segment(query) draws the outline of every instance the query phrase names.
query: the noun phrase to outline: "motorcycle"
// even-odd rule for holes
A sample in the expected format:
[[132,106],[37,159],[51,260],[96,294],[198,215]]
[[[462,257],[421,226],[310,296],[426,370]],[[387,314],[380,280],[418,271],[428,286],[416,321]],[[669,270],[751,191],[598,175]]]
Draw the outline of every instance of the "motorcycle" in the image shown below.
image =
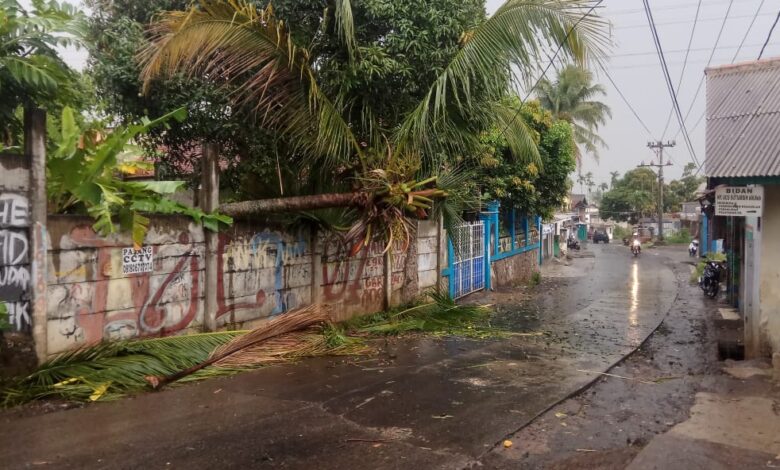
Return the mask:
[[721,274],[725,267],[723,263],[718,261],[707,261],[704,270],[703,274],[699,279],[699,286],[708,297],[714,298],[719,294]]
[[698,250],[698,240],[693,240],[689,246],[689,256],[694,258],[697,254]]
[[568,238],[567,241],[567,248],[579,251],[580,249],[580,245],[578,240],[574,238]]
[[634,257],[638,257],[641,251],[641,244],[639,240],[634,240],[632,243],[631,247],[631,251],[634,256]]

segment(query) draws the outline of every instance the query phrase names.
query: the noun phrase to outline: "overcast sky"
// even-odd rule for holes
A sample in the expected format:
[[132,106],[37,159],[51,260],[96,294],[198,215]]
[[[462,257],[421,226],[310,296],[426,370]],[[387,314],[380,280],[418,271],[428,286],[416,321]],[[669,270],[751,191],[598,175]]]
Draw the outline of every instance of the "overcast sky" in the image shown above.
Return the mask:
[[[674,117],[665,135],[663,131],[671,108],[671,100],[654,46],[641,0],[605,0],[600,13],[611,21],[614,45],[607,69],[617,85],[653,134],[649,136],[602,72],[595,79],[606,87],[608,95],[604,100],[612,109],[613,119],[599,132],[610,147],[600,152],[600,163],[587,156],[584,160],[582,173],[593,172],[597,183],[609,181],[609,171],[624,172],[633,168],[642,161],[649,161],[656,157],[646,146],[648,140],[675,139],[678,145],[669,151],[674,166],[665,169],[667,179],[679,177],[685,164],[692,160],[681,135],[677,135],[679,127]],[[703,0],[678,98],[683,114],[693,105],[686,123],[698,161],[704,161],[704,144],[705,124],[703,120],[693,128],[704,111],[705,86],[701,89],[695,103],[693,99],[724,20],[731,0]],[[734,0],[710,66],[730,64],[740,44],[745,39],[743,47],[736,58],[736,62],[756,59],[780,8],[780,0]],[[675,87],[683,70],[683,62],[694,22],[698,0],[651,0],[650,5]],[[780,24],[764,53],[764,58],[780,55]],[[487,0],[488,10],[492,13],[502,2],[497,0]],[[748,28],[757,10],[758,15],[749,33]]]
[[[607,67],[612,78],[650,130],[651,136],[646,132],[603,73],[596,73],[596,80],[606,86],[607,94],[604,100],[612,109],[613,117],[599,132],[610,148],[602,150],[599,164],[590,155],[584,158],[583,173],[593,172],[597,183],[608,182],[610,171],[624,172],[633,168],[642,161],[650,161],[655,156],[646,146],[648,140],[677,140],[677,146],[667,152],[674,165],[666,169],[667,179],[679,177],[685,164],[691,160],[682,136],[678,134],[679,126],[674,118],[664,135],[663,131],[672,107],[641,0],[604,0],[600,13],[611,21],[614,45]],[[704,161],[704,120],[694,127],[704,111],[705,86],[701,89],[695,102],[694,96],[716,42],[730,3],[731,9],[712,58],[711,66],[731,63],[744,37],[744,44],[735,61],[755,60],[780,8],[780,0],[703,0],[678,98],[684,115],[692,104],[687,123],[694,149],[699,161]],[[683,70],[683,61],[693,26],[698,0],[651,0],[650,4],[675,87]],[[780,55],[780,24],[764,53],[764,58]],[[85,60],[84,51],[65,51],[65,58],[76,67],[82,67]],[[487,9],[490,14],[501,4],[502,0],[487,0]],[[757,11],[755,23],[749,27]]]

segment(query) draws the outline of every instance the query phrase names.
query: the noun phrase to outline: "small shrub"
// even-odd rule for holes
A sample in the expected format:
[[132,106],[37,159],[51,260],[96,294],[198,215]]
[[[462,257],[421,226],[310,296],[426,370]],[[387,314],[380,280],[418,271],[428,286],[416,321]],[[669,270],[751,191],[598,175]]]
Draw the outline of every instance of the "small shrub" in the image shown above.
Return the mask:
[[687,228],[683,228],[678,232],[673,234],[666,237],[664,241],[669,244],[688,244],[692,240],[692,236]]
[[538,270],[532,273],[532,274],[529,281],[529,286],[534,287],[540,284],[541,282],[541,274]]
[[613,230],[613,238],[617,240],[622,240],[623,238],[630,237],[632,234],[630,230],[630,229],[622,227],[623,226],[615,226]]

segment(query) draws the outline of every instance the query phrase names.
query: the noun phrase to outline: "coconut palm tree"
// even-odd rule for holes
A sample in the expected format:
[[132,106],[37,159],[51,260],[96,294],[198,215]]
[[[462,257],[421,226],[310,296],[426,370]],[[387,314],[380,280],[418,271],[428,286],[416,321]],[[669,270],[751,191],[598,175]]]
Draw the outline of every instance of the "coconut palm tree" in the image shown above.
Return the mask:
[[[411,217],[426,218],[436,198],[444,203],[435,205],[453,218],[458,218],[458,205],[468,199],[460,190],[466,181],[452,174],[440,175],[441,168],[453,168],[452,159],[435,157],[467,155],[477,146],[480,132],[494,125],[501,127],[515,158],[537,162],[539,157],[533,133],[516,114],[508,99],[514,80],[530,73],[544,58],[543,52],[549,43],[560,44],[563,59],[583,63],[586,59],[601,55],[606,42],[603,32],[604,21],[593,13],[592,2],[581,0],[509,0],[474,31],[464,32],[461,49],[431,85],[420,103],[397,124],[389,128],[367,108],[348,113],[350,96],[326,96],[318,85],[316,68],[307,49],[295,43],[286,25],[275,16],[272,8],[258,9],[245,0],[205,0],[185,12],[167,12],[153,25],[150,45],[141,55],[145,83],[177,73],[197,74],[231,86],[235,107],[249,111],[257,125],[273,130],[293,144],[293,151],[327,179],[337,168],[358,167],[357,191],[245,202],[223,206],[222,211],[238,216],[267,211],[299,211],[317,208],[356,206],[363,216],[353,226],[349,236],[363,247],[377,234],[408,239]],[[335,1],[337,28],[352,61],[356,51],[350,1]],[[347,120],[346,115],[362,117],[357,121]]]
[[568,65],[559,71],[556,81],[552,82],[546,79],[541,80],[536,93],[543,107],[549,109],[557,118],[565,120],[572,124],[575,141],[578,145],[578,160],[581,164],[582,151],[591,153],[598,162],[598,147],[608,147],[603,140],[597,133],[599,126],[605,124],[607,118],[611,117],[611,110],[607,105],[593,98],[606,94],[605,89],[599,84],[593,84],[592,73],[578,65]]

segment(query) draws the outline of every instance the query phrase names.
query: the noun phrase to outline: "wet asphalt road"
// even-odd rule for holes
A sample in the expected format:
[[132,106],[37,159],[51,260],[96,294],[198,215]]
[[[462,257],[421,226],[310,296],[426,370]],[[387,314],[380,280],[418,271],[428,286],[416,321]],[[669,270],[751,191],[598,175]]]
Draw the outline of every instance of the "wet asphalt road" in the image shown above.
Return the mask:
[[498,304],[497,322],[519,332],[540,333],[487,341],[455,339],[412,339],[389,341],[378,356],[355,358],[317,358],[110,403],[34,416],[1,415],[0,444],[4,468],[194,468],[233,467],[304,468],[461,468],[475,465],[497,449],[504,438],[513,435],[539,414],[582,389],[640,345],[663,320],[678,294],[679,282],[670,268],[672,261],[662,252],[648,251],[634,260],[623,246],[590,246],[569,266],[557,266],[545,271],[545,279],[531,302],[520,288],[480,294],[471,300]]

